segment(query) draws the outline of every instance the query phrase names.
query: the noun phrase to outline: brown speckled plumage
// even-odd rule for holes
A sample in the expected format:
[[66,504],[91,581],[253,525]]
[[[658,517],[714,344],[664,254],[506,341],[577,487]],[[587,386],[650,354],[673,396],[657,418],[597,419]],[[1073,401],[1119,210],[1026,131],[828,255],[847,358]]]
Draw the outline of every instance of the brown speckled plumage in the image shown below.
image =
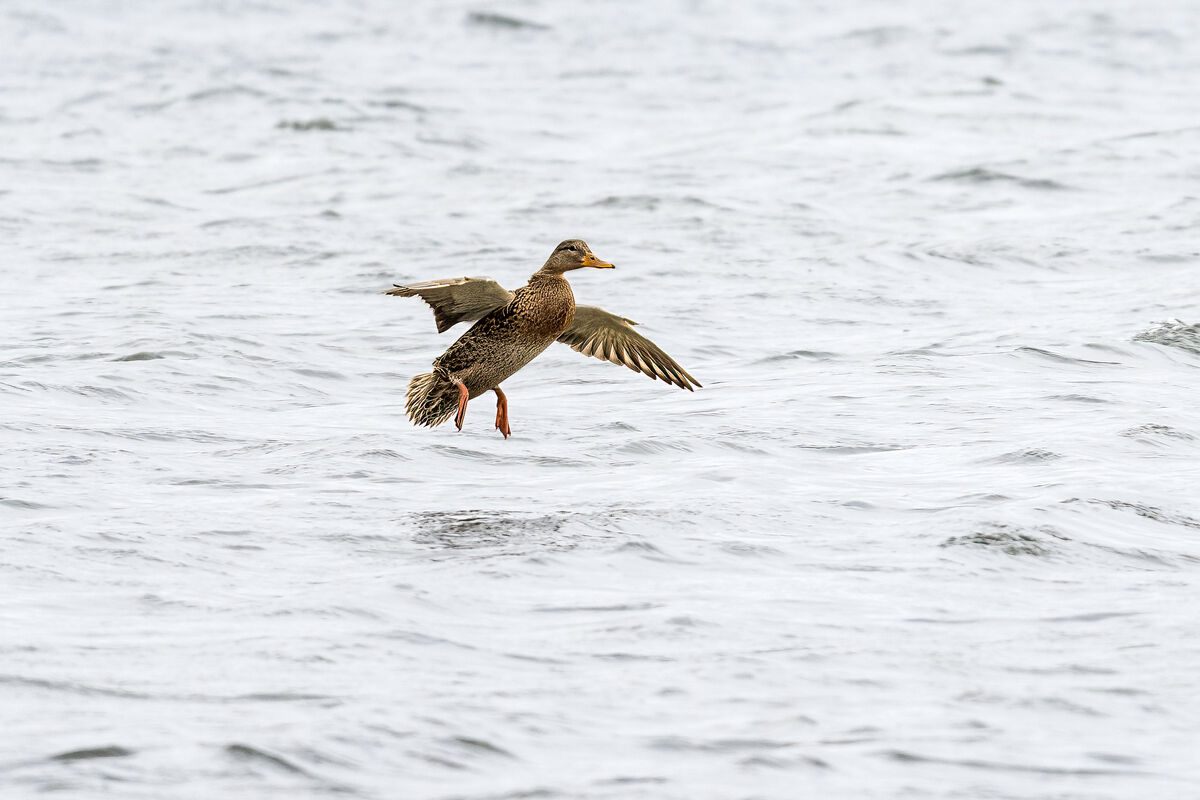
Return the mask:
[[538,272],[527,284],[516,291],[510,302],[479,320],[442,355],[433,361],[435,370],[465,382],[471,399],[494,388],[521,369],[551,345],[570,325],[574,317],[575,303],[570,284],[560,275],[544,275]]
[[689,390],[701,385],[665,353],[632,329],[633,322],[594,307],[576,307],[572,290],[562,273],[582,267],[612,268],[597,258],[583,240],[565,240],[554,251],[543,267],[521,288],[511,293],[488,278],[466,278],[401,285],[384,293],[397,296],[421,296],[433,309],[439,333],[462,321],[478,321],[433,363],[434,371],[412,378],[407,395],[407,413],[416,425],[436,426],[457,412],[456,421],[460,429],[468,400],[490,391],[498,393],[496,427],[508,436],[507,401],[499,386],[557,340],[568,344],[578,351],[624,365]]

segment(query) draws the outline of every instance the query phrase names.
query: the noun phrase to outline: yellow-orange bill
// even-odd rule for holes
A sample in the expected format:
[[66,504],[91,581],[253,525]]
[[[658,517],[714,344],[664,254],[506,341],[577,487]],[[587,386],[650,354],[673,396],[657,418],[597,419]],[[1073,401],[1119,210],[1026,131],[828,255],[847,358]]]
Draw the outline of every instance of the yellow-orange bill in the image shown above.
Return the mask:
[[601,260],[589,251],[584,257],[582,261],[583,266],[599,268],[614,268],[613,264]]

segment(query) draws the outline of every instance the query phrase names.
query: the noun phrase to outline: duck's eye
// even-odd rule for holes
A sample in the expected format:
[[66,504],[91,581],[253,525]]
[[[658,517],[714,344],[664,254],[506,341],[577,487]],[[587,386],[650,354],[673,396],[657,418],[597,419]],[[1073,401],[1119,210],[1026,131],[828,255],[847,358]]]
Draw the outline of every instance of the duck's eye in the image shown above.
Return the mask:
[[577,247],[573,245],[569,245],[566,249],[571,252],[578,252]]

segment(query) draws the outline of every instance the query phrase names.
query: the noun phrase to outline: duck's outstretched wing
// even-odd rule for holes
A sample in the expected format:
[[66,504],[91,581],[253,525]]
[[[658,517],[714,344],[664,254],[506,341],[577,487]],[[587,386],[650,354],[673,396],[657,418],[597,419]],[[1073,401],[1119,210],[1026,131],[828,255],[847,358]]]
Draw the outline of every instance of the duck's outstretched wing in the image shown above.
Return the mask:
[[388,295],[404,297],[419,296],[432,308],[438,332],[443,332],[459,322],[478,320],[497,308],[505,305],[515,296],[492,279],[485,277],[462,277],[404,285],[394,284],[395,288],[382,292]]
[[577,306],[572,325],[557,339],[585,355],[599,358],[618,364],[690,391],[701,385],[667,354],[648,339],[633,330],[633,321],[592,306]]

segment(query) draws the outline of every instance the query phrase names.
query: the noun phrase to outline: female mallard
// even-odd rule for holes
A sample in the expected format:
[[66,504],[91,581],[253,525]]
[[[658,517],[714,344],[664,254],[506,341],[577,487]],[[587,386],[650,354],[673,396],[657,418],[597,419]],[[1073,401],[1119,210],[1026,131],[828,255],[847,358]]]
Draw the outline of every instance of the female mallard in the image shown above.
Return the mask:
[[558,340],[579,352],[616,363],[690,391],[701,385],[661,349],[632,329],[636,323],[592,306],[576,306],[565,272],[583,267],[614,268],[595,256],[584,241],[572,238],[558,245],[542,268],[521,288],[511,293],[489,278],[467,277],[396,286],[383,293],[403,297],[420,296],[433,310],[439,334],[462,321],[478,321],[433,363],[434,371],[414,377],[408,387],[406,405],[409,417],[416,425],[437,426],[454,414],[457,428],[461,431],[468,401],[490,390],[497,394],[496,426],[506,438],[510,435],[506,396],[498,386]]

